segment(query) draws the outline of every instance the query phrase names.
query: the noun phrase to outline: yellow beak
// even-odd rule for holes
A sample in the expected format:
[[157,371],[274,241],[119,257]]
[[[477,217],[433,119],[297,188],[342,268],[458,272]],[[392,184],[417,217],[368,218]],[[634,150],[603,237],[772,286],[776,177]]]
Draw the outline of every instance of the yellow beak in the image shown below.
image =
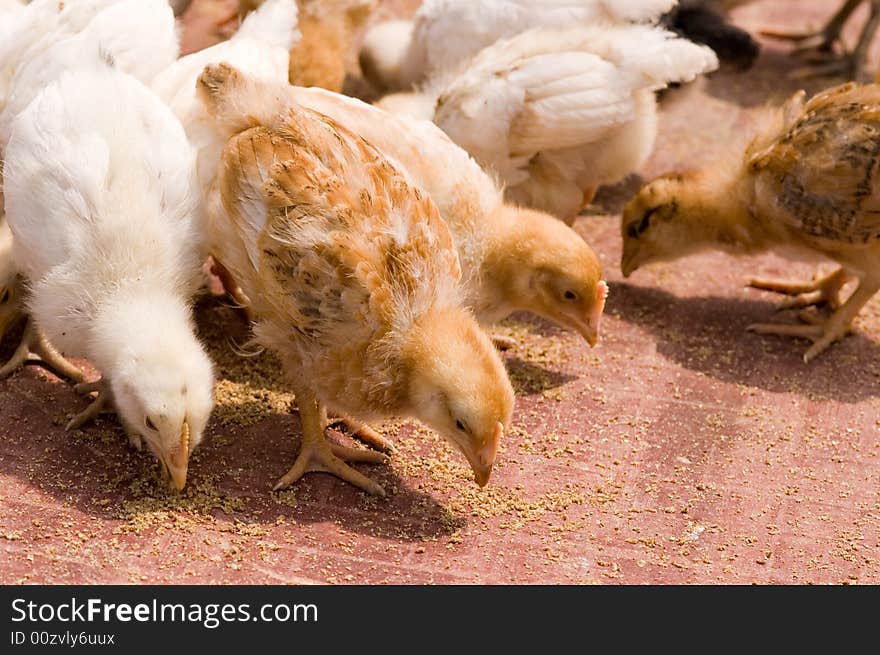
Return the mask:
[[498,447],[503,436],[504,428],[502,423],[498,422],[495,427],[492,437],[482,446],[472,454],[468,454],[468,459],[474,473],[475,482],[481,487],[484,487],[489,481],[496,456]]
[[178,491],[182,490],[186,483],[188,467],[190,429],[187,421],[184,421],[180,436],[180,440],[177,447],[173,450],[165,463],[170,476],[171,485]]

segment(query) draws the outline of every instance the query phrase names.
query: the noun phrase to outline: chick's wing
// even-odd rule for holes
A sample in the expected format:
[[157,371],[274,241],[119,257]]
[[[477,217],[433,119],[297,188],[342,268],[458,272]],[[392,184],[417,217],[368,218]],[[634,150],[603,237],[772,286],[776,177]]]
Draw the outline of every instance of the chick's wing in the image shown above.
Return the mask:
[[352,330],[357,325],[371,333],[402,320],[432,303],[438,294],[454,292],[460,273],[452,241],[432,202],[366,142],[319,113],[297,107],[287,119],[283,130],[256,127],[235,137],[227,147],[224,157],[226,176],[221,186],[227,211],[247,249],[255,275],[256,294],[310,338],[334,340],[338,329]]
[[863,244],[880,237],[880,205],[878,171],[880,160],[880,87],[864,87],[848,84],[819,95],[806,104],[802,114],[783,135],[768,146],[750,157],[749,166],[758,177],[760,186],[767,189],[773,197],[773,205],[780,210],[772,213],[789,228],[811,237],[852,244]]

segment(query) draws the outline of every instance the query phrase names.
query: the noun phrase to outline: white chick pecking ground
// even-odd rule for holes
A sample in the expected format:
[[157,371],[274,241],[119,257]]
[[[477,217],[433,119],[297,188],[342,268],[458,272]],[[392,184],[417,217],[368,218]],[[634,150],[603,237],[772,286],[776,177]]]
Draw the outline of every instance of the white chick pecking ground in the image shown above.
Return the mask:
[[80,390],[99,392],[91,406],[71,421],[72,428],[94,416],[111,400],[134,446],[148,445],[177,489],[185,485],[189,455],[199,444],[212,408],[213,367],[195,335],[189,301],[200,282],[199,237],[195,218],[197,202],[193,151],[180,124],[169,109],[141,82],[110,67],[97,46],[91,53],[82,53],[78,70],[66,73],[46,87],[12,123],[4,174],[7,215],[15,243],[15,261],[30,286],[27,308],[40,331],[64,354],[89,359],[104,377]]

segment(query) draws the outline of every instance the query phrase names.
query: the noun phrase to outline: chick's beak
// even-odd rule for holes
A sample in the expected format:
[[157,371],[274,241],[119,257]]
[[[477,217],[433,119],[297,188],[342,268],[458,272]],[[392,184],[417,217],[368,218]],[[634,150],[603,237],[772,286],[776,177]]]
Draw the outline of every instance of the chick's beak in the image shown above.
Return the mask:
[[188,467],[189,447],[190,431],[188,423],[184,421],[178,443],[176,448],[172,450],[165,460],[165,464],[170,476],[170,484],[178,491],[182,490],[186,483]]
[[627,252],[625,251],[621,260],[621,271],[624,277],[627,278],[639,267],[635,251]]
[[602,280],[597,284],[596,292],[596,296],[592,305],[589,309],[585,321],[585,329],[580,332],[588,342],[591,347],[595,347],[599,337],[599,326],[608,295],[608,287],[606,281]]
[[474,473],[474,477],[476,482],[480,487],[484,487],[488,483],[494,463],[500,441],[503,437],[504,428],[502,423],[497,422],[492,437],[472,453],[467,453],[467,457]]

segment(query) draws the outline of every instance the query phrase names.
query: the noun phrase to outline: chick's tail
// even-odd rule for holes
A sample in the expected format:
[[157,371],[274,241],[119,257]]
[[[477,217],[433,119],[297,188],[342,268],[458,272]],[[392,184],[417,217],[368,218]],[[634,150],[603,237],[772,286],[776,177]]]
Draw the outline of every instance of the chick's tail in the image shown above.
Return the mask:
[[227,63],[207,65],[197,80],[197,91],[199,98],[218,127],[227,137],[258,125],[273,127],[281,125],[292,102],[287,96],[287,85],[272,84],[246,75]]
[[250,38],[259,40],[272,47],[278,47],[289,50],[299,41],[300,35],[298,27],[298,6],[296,0],[268,0],[247,16],[233,38]]

